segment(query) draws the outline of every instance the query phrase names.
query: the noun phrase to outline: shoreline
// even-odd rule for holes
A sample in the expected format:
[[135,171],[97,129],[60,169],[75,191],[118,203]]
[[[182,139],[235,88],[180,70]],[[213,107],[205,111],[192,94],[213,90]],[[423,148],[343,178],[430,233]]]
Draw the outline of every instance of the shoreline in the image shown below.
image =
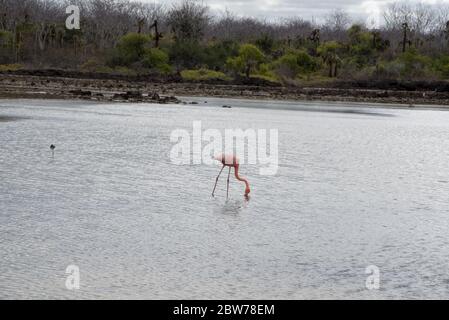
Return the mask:
[[0,99],[63,99],[105,102],[143,102],[163,104],[172,103],[187,104],[175,97],[195,97],[274,101],[279,102],[314,102],[359,103],[366,107],[371,104],[382,104],[382,108],[411,109],[428,109],[449,110],[449,92],[390,90],[325,87],[294,87],[206,83],[184,82],[132,81],[125,79],[98,79],[48,76],[2,74],[0,80]]

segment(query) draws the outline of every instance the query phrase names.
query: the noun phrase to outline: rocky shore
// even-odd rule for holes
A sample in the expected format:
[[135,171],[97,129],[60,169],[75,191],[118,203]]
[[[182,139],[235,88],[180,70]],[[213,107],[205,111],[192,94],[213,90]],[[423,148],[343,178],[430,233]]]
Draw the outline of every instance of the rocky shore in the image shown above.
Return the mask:
[[0,77],[0,98],[32,98],[55,99],[78,99],[95,101],[120,102],[143,102],[165,104],[182,102],[175,96],[193,96],[285,100],[307,100],[340,101],[399,104],[409,107],[416,105],[438,105],[443,107],[449,104],[449,86],[432,87],[431,85],[413,90],[395,87],[391,89],[385,88],[364,88],[359,86],[355,87],[347,84],[331,87],[291,87],[259,84],[200,83],[193,83],[183,82],[178,79],[171,81],[156,79],[103,78],[99,77],[92,78],[84,77],[45,74],[31,75],[2,73]]
[[0,98],[27,98],[58,99],[74,99],[111,102],[143,102],[163,104],[174,103],[180,103],[180,100],[171,95],[160,94],[158,88],[153,88],[141,85],[112,80],[80,79],[57,77],[14,75],[2,74],[0,77]]

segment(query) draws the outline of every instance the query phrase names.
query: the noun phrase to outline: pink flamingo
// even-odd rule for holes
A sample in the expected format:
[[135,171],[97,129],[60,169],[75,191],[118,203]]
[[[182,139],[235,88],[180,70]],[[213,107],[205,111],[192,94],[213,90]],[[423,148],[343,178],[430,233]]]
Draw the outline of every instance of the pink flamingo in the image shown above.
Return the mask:
[[228,199],[229,191],[229,185],[231,169],[234,168],[235,176],[237,180],[244,182],[246,187],[245,190],[245,197],[247,198],[250,192],[250,188],[248,180],[244,178],[239,176],[239,161],[238,157],[232,154],[220,154],[212,158],[216,159],[214,160],[220,161],[223,165],[223,166],[219,174],[216,179],[215,185],[212,194],[212,196],[214,196],[215,190],[220,176],[225,167],[228,166],[229,168],[228,176],[227,181],[227,197]]

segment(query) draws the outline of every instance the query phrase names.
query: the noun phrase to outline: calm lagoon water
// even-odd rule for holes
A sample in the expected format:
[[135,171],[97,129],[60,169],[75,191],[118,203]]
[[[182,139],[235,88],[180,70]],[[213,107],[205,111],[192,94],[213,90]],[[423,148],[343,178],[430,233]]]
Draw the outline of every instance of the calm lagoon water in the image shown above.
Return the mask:
[[[290,103],[189,98],[201,103],[197,105],[101,104],[71,101],[0,100],[0,298],[120,299],[210,299],[425,298],[449,298],[449,170],[449,111],[362,108],[356,104]],[[230,200],[226,201],[225,178],[221,178],[216,199],[209,196],[220,166],[198,165],[177,166],[170,161],[170,133],[177,128],[192,131],[192,122],[201,119],[203,129],[250,128],[279,129],[279,170],[275,176],[261,176],[258,165],[243,165],[240,172],[251,181],[252,191],[249,202],[243,198],[243,185],[231,178]],[[81,289],[72,291],[65,289],[67,265],[80,266]],[[365,269],[372,264],[380,269],[380,290],[367,290]],[[52,143],[57,146],[53,158],[49,147]],[[232,109],[221,108],[223,104],[232,105]]]

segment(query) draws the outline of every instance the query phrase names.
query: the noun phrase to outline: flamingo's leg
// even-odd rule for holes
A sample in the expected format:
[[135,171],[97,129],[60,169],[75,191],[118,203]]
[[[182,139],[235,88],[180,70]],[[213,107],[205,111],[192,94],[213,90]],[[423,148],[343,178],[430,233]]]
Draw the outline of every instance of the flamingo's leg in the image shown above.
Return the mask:
[[218,181],[218,180],[221,174],[224,169],[225,165],[224,167],[224,164],[219,174],[216,178],[215,185],[213,189],[212,195],[214,198],[214,194]]
[[228,200],[229,190],[229,186],[230,178],[231,168],[233,167],[229,167],[229,169],[227,181],[227,198]]

